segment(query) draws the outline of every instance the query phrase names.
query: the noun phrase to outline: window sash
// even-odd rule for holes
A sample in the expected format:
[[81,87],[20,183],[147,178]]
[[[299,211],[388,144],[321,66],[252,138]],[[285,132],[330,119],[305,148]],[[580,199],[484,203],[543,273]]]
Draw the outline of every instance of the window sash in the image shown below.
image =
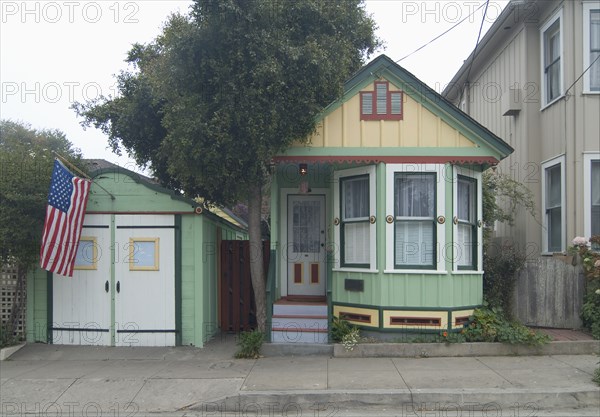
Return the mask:
[[378,115],[386,115],[388,112],[387,105],[388,87],[387,83],[376,83],[376,111]]
[[600,160],[592,160],[590,165],[591,187],[590,193],[591,199],[590,205],[591,217],[591,236],[600,235]]
[[361,95],[361,111],[363,115],[372,115],[373,113],[373,93],[371,92],[362,92]]
[[341,227],[340,231],[341,247],[341,266],[364,267],[370,267],[371,247],[369,214],[370,212],[370,193],[369,174],[339,178],[341,207]]
[[394,200],[395,220],[394,237],[395,241],[394,260],[395,268],[435,269],[436,265],[436,225],[434,220],[436,187],[435,181],[436,173],[394,173]]
[[590,58],[589,65],[591,65],[589,72],[589,86],[591,91],[600,91],[600,59],[597,58],[600,56],[600,9],[590,10],[589,17],[589,32],[590,52],[589,50]]
[[545,90],[545,102],[548,103],[557,98],[561,93],[561,43],[560,18],[558,18],[543,32],[543,59]]
[[456,230],[455,243],[458,247],[456,257],[457,269],[477,269],[477,206],[477,180],[473,178],[457,175],[457,205],[456,203],[458,223]]

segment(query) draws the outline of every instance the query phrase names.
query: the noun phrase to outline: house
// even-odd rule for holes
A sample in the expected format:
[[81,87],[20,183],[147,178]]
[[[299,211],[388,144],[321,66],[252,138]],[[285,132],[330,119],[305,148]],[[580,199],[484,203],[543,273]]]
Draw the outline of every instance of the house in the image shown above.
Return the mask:
[[117,346],[160,346],[191,345],[200,347],[218,331],[219,269],[219,249],[221,240],[247,239],[245,223],[228,210],[220,209],[221,216],[217,216],[194,201],[162,187],[150,178],[101,160],[86,160],[92,181],[73,278],[38,270],[28,276],[27,323],[27,341],[32,342]]
[[381,55],[365,66],[345,84],[343,96],[323,110],[315,134],[276,157],[271,192],[271,261],[267,286],[271,341],[277,342],[327,342],[328,324],[332,316],[342,318],[367,330],[379,332],[440,332],[461,328],[474,309],[482,303],[482,207],[481,174],[486,168],[496,165],[514,150],[504,141],[467,115],[385,55]]
[[[537,211],[537,220],[524,212],[518,213],[514,227],[499,225],[496,232],[499,239],[510,241],[528,255],[530,263],[526,277],[522,277],[516,296],[517,314],[525,323],[558,327],[578,327],[583,283],[555,280],[564,268],[557,263],[559,257],[566,252],[574,237],[600,235],[600,1],[513,0],[507,6],[443,92],[443,96],[511,145],[516,151],[498,165],[498,170],[525,184],[533,193]],[[542,294],[546,286],[554,290]],[[536,315],[547,310],[543,317]]]

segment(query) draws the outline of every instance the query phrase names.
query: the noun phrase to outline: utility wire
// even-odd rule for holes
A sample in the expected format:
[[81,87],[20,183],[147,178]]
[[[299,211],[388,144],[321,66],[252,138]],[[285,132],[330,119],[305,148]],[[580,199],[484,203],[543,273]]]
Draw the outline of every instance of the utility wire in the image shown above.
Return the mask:
[[600,54],[582,73],[566,90],[564,94],[566,96],[568,96],[569,91],[586,73],[600,58]]
[[[422,49],[426,47],[440,38],[458,26],[474,14],[485,5],[487,11],[487,5],[489,4],[489,0],[485,4],[481,4],[480,6],[467,16],[445,31],[431,40],[407,55],[394,62],[398,63],[409,57]],[[485,12],[484,17],[485,19]],[[480,32],[481,35],[481,29]]]
[[[470,74],[472,67],[473,63],[475,59],[477,50],[480,40],[484,23],[488,8],[489,4],[489,0],[486,0],[485,7],[481,23],[477,40],[474,50],[472,54],[472,58],[469,64],[465,81],[466,85],[469,81]],[[460,106],[462,100],[464,91],[464,87],[461,91],[460,96],[458,102]]]

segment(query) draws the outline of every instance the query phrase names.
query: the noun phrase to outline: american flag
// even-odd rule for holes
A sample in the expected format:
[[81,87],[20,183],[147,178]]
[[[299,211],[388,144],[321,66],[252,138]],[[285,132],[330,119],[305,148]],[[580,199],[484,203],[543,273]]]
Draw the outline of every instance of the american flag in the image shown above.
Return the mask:
[[75,258],[80,237],[91,181],[76,177],[59,161],[55,160],[49,194],[40,254],[40,264],[43,269],[66,276],[72,277]]

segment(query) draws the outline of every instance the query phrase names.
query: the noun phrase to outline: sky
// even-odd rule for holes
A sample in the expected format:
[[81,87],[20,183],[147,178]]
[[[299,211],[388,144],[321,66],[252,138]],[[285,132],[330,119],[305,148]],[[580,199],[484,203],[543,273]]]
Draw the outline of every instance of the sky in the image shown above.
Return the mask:
[[[36,129],[59,129],[88,158],[102,158],[132,170],[140,170],[127,155],[117,156],[109,149],[106,135],[92,127],[84,130],[71,106],[75,102],[84,102],[98,97],[115,94],[115,75],[128,68],[124,60],[133,43],[149,43],[159,34],[170,13],[187,13],[191,1],[140,0],[136,1],[75,1],[12,1],[0,0],[0,118],[23,122]],[[443,90],[475,46],[482,21],[484,34],[507,4],[509,0],[490,0],[485,18],[483,13],[485,0],[366,0],[366,8],[378,25],[377,36],[384,41],[384,46],[376,55],[383,53],[398,61],[462,20],[467,19],[444,36],[398,63],[438,92]]]

